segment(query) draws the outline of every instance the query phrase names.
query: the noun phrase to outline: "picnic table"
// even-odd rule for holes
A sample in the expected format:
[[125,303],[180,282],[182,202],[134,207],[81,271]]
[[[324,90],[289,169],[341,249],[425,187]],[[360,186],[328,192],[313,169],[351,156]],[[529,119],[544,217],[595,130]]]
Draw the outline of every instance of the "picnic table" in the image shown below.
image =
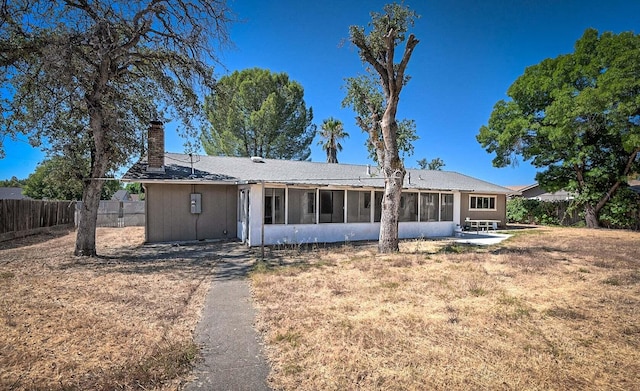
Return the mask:
[[481,219],[469,219],[465,219],[464,229],[469,231],[475,229],[476,232],[491,229],[496,230],[498,226],[501,222],[501,220]]

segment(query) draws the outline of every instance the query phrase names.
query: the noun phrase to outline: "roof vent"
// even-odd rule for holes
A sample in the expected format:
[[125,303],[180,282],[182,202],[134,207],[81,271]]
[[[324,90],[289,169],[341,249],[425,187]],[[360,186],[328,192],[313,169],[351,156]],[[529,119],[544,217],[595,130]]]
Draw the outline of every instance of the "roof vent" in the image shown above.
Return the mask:
[[264,163],[264,159],[262,157],[258,156],[253,156],[250,158],[252,162],[257,163]]

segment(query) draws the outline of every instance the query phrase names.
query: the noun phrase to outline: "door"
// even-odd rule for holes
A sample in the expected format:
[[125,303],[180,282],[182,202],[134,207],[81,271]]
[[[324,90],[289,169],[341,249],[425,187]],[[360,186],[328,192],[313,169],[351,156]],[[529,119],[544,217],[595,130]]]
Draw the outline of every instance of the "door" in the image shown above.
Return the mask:
[[241,239],[243,243],[248,243],[250,222],[249,215],[249,189],[245,189],[240,191],[240,201],[239,203],[240,207],[241,235]]

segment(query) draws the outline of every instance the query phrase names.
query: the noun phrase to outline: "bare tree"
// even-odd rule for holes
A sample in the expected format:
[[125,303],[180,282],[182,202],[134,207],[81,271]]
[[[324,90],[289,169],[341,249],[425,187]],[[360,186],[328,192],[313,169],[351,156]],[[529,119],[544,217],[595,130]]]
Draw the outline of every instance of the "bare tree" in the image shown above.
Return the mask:
[[90,160],[90,175],[83,178],[84,188],[75,251],[75,255],[90,256],[96,255],[95,236],[97,212],[105,175],[129,161],[141,152],[144,131],[151,120],[178,118],[183,123],[183,134],[196,134],[195,121],[202,117],[201,94],[214,83],[212,65],[216,60],[215,51],[228,42],[227,27],[231,15],[224,0],[148,0],[144,1],[82,0],[49,1],[45,0],[16,0],[2,3],[0,29],[0,74],[3,117],[0,121],[0,134],[27,134],[35,147],[46,140],[50,154],[62,156],[84,156]]
[[[370,110],[374,118],[370,118],[373,123],[379,123],[382,139],[377,138],[377,132],[370,131],[370,142],[375,147],[377,159],[385,179],[385,192],[383,196],[380,234],[378,251],[384,253],[398,251],[398,218],[401,194],[406,171],[399,155],[398,140],[398,125],[396,117],[401,90],[408,81],[405,71],[415,47],[419,42],[412,33],[407,38],[405,35],[418,17],[416,13],[403,5],[393,3],[384,6],[384,14],[371,12],[372,20],[369,24],[370,32],[365,35],[365,28],[360,26],[350,26],[350,40],[357,47],[362,61],[370,66],[377,75],[384,95],[384,110],[380,118],[374,110]],[[396,47],[406,40],[405,48],[399,63],[394,63]],[[366,102],[371,94],[362,94],[360,104],[373,108],[374,102]]]

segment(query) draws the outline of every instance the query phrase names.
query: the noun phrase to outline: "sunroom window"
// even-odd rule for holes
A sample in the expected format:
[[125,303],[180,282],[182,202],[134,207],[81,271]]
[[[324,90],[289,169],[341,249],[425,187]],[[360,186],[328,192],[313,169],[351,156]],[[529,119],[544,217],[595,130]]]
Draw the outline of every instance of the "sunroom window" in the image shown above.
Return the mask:
[[322,190],[319,192],[320,196],[320,223],[344,223],[344,190]]
[[438,221],[439,217],[439,193],[421,193],[420,198],[420,222],[431,222]]
[[290,188],[288,191],[289,206],[288,204],[288,224],[316,224],[316,204],[315,199],[316,193],[315,189],[298,189]]
[[284,224],[284,217],[285,189],[279,188],[266,188],[264,198],[264,224]]
[[402,193],[400,201],[399,221],[402,222],[417,221],[418,217],[418,193]]
[[441,210],[440,221],[453,221],[453,208],[454,198],[453,194],[441,194]]
[[347,223],[362,222],[371,222],[371,191],[347,191]]

